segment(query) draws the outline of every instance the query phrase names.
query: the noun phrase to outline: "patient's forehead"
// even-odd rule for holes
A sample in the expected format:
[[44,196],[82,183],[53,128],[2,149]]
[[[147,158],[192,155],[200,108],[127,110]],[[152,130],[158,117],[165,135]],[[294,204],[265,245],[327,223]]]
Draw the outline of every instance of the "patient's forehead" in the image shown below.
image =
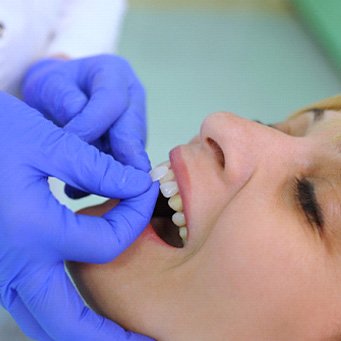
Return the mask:
[[311,108],[311,109],[301,112],[298,114],[290,117],[285,121],[274,125],[275,127],[292,136],[302,137],[303,136],[315,135],[317,132],[319,136],[325,137],[326,139],[341,135],[341,110],[332,110],[328,109],[324,110]]
[[327,148],[329,147],[337,153],[341,158],[341,112],[333,110],[326,110],[322,113],[321,113],[317,119],[311,118],[312,114],[308,112],[306,114],[309,118],[311,122],[306,132],[306,136],[316,137],[317,141]]
[[341,133],[341,112],[333,110],[324,110],[317,114],[313,112],[305,112],[305,117],[306,115],[309,122],[309,127],[307,131],[307,135],[308,134],[313,131],[324,131],[329,132],[332,134],[337,133]]

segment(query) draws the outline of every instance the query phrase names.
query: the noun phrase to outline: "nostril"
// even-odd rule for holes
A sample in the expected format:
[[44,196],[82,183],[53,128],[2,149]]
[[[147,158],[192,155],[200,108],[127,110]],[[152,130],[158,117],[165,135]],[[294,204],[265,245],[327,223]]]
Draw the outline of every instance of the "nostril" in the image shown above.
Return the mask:
[[225,159],[223,151],[219,145],[216,141],[209,137],[205,139],[206,140],[209,146],[214,153],[216,159],[219,164],[222,168],[225,168]]

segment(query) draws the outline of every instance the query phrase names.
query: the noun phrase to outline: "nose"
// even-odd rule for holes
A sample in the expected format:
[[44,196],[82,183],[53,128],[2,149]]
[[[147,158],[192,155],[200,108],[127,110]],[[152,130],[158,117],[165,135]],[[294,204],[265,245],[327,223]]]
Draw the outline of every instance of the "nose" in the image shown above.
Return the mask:
[[285,162],[281,151],[284,148],[291,151],[290,155],[293,155],[292,151],[297,146],[297,138],[292,137],[272,128],[250,120],[239,117],[231,113],[227,113],[219,112],[208,116],[202,124],[200,134],[200,140],[202,145],[208,152],[212,147],[211,139],[221,148],[225,161],[225,170],[234,181],[243,182],[250,178],[257,168],[260,168],[260,163],[265,162],[264,166],[268,167],[267,171],[270,171],[271,166],[276,158],[280,162]]

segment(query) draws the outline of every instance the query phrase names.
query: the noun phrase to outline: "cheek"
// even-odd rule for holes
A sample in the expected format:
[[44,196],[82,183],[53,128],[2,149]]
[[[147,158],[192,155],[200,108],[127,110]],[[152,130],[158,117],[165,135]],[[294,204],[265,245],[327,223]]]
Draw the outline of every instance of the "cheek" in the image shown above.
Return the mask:
[[[222,216],[214,227],[205,247],[206,251],[203,263],[202,271],[203,280],[209,279],[211,283],[216,283],[215,288],[217,304],[221,304],[223,309],[231,311],[245,317],[256,318],[258,314],[270,317],[276,316],[281,320],[301,316],[302,311],[306,312],[315,308],[319,298],[315,294],[323,289],[323,274],[317,276],[319,265],[323,267],[323,263],[311,242],[301,226],[297,226],[287,218],[277,216],[272,219],[270,215],[263,214],[257,216],[251,213],[240,212],[236,209]],[[209,275],[205,272],[209,271]]]
[[[230,277],[231,288],[240,294],[242,289],[243,294],[247,296],[268,295],[275,294],[290,283],[293,277],[296,277],[303,264],[300,264],[304,256],[304,249],[297,246],[295,241],[279,231],[273,231],[277,228],[273,226],[264,225],[258,220],[257,226],[248,225],[244,226],[239,224],[231,226],[233,229],[229,235],[224,234],[225,243],[218,244],[221,252],[225,251],[224,256],[225,262],[222,261],[223,273],[227,275],[229,273],[234,275]],[[221,241],[224,237],[222,232]]]

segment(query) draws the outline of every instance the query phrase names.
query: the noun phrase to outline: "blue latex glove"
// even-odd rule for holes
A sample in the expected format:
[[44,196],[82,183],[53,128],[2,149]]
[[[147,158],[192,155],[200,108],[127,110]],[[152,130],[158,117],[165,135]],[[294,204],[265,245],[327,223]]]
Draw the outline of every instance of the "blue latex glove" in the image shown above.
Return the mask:
[[[77,134],[80,138],[87,142],[92,143],[101,150],[112,155],[115,159],[123,163],[145,171],[150,170],[150,163],[145,151],[146,131],[145,94],[144,89],[127,62],[122,58],[111,55],[100,55],[92,57],[72,60],[54,59],[45,59],[38,62],[29,69],[23,81],[23,92],[24,100],[31,106],[37,109],[59,126],[70,132]],[[71,197],[76,198],[82,197],[87,194],[68,187],[65,192]]]
[[[112,260],[132,243],[142,231],[150,219],[159,187],[152,183],[148,174],[129,166],[123,166],[110,156],[100,152],[94,147],[89,145],[73,134],[66,132],[44,118],[42,114],[15,98],[0,92],[0,275],[0,302],[12,315],[26,335],[37,340],[90,340],[144,340],[148,338],[127,332],[112,322],[96,314],[85,306],[65,273],[63,260],[100,263]],[[56,200],[50,192],[47,179],[50,174],[82,190],[114,198],[123,198],[120,204],[103,217],[93,217],[74,214]]]

